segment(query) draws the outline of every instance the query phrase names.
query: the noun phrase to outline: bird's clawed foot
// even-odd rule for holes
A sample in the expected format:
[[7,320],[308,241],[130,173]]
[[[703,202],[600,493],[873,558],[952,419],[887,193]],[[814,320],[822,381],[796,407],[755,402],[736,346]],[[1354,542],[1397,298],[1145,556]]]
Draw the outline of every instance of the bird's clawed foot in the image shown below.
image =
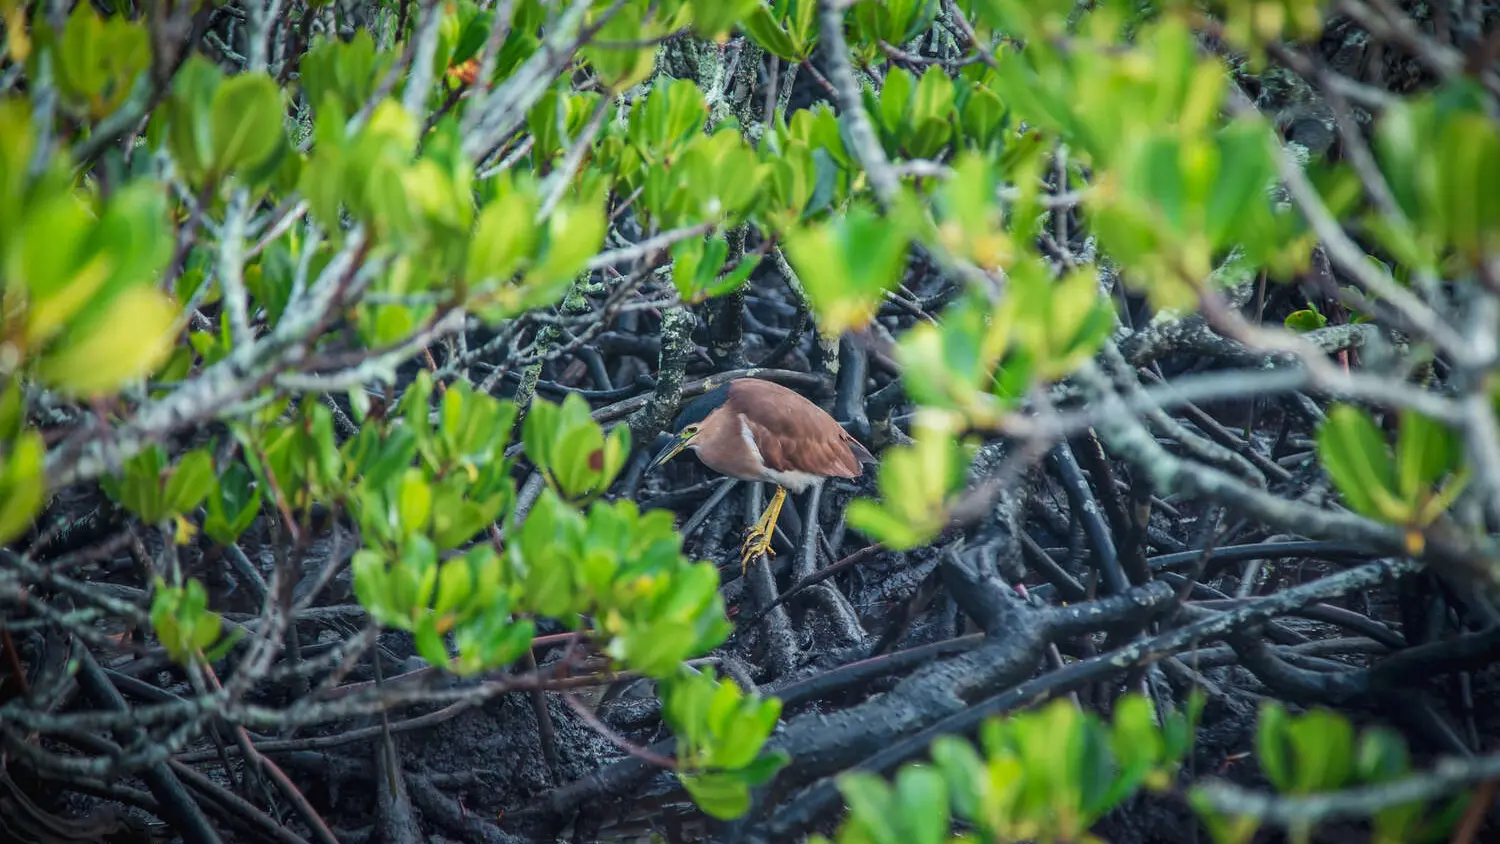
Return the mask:
[[745,572],[751,560],[760,555],[774,556],[775,552],[771,547],[772,539],[779,513],[786,496],[786,490],[779,487],[771,502],[756,523],[749,530],[742,546],[742,576]]
[[774,557],[775,553],[771,546],[774,525],[764,525],[759,523],[748,531],[746,538],[742,546],[742,575],[747,570],[749,562],[760,554]]

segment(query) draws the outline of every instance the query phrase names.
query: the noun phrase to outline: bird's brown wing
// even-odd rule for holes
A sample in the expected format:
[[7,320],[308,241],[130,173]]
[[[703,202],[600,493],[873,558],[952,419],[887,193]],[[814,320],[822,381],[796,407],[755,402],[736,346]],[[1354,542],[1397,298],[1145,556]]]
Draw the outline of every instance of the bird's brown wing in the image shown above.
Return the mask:
[[857,442],[851,447],[852,439],[832,418],[814,404],[793,391],[782,389],[753,389],[732,392],[729,410],[737,415],[742,414],[760,451],[763,462],[768,468],[778,471],[800,471],[827,477],[857,478],[862,472],[861,460],[854,449],[869,454]]

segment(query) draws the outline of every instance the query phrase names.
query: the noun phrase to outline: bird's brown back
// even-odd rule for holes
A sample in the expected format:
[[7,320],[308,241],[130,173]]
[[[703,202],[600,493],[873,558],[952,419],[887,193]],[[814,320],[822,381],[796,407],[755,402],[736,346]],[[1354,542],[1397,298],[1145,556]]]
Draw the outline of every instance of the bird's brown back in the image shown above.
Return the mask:
[[721,409],[732,417],[743,414],[767,467],[779,472],[800,471],[827,477],[855,478],[862,474],[862,463],[875,461],[868,451],[842,428],[827,412],[795,391],[772,382],[753,378],[743,378],[732,381],[728,398]]

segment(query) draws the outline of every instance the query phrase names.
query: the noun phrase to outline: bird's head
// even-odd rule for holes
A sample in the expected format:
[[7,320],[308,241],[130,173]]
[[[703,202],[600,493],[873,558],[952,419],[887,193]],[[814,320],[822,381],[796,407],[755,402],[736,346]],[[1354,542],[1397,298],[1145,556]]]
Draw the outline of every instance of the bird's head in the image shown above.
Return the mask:
[[648,473],[686,449],[696,446],[695,440],[701,429],[701,424],[693,423],[684,427],[678,432],[672,435],[670,442],[658,452],[646,469]]
[[663,447],[648,465],[646,471],[651,471],[686,449],[696,448],[700,441],[696,439],[710,422],[709,416],[728,400],[731,383],[726,383],[698,397],[684,407],[673,422],[670,442]]

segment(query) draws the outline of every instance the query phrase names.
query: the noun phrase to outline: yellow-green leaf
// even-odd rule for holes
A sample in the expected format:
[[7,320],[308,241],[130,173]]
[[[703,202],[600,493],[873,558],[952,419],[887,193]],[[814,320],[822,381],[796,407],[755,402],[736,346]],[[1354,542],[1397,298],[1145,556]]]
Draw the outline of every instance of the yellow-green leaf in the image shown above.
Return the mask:
[[161,364],[171,352],[173,336],[171,331],[178,312],[177,306],[165,295],[148,287],[137,287],[123,291],[115,298],[107,318],[96,321],[85,330],[74,332],[70,342],[44,358],[39,371],[44,379],[62,390],[75,395],[98,395],[112,392],[128,381],[144,376]]

